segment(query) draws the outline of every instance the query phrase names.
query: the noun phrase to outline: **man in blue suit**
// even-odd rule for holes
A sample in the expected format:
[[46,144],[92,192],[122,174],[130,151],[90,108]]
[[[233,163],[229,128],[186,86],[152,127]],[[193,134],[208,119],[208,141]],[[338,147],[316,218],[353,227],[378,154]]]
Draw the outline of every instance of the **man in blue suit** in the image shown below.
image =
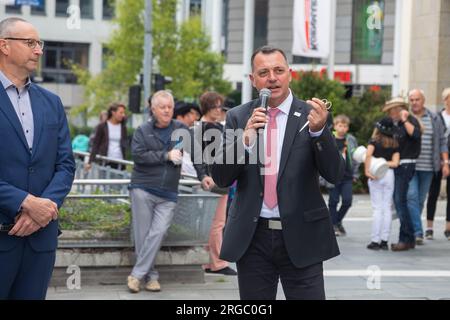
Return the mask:
[[23,19],[17,18],[8,18],[0,22],[0,206],[0,299],[45,299],[55,260],[58,234],[58,211],[71,188],[74,176],[75,166],[71,148],[71,142],[67,121],[61,101],[57,96],[31,82],[30,75],[37,67],[39,59],[42,54],[43,44],[35,28]]

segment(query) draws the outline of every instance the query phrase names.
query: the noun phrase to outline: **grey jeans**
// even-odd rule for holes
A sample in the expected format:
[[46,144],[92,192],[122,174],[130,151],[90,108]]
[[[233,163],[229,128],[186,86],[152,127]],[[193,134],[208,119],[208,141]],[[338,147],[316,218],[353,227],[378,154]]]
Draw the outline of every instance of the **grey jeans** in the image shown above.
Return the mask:
[[134,277],[138,279],[151,280],[158,280],[159,276],[158,272],[154,267],[155,258],[161,246],[164,237],[171,223],[174,213],[176,203],[164,199],[153,195],[141,189],[130,189],[132,216],[132,220],[134,239],[135,244],[136,262],[131,274]]

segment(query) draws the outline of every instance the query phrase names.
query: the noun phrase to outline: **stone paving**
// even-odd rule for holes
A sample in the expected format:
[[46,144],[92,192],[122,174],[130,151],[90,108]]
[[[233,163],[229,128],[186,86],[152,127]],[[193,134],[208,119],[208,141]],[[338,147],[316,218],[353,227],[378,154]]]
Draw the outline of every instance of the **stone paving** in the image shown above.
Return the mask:
[[[371,251],[365,248],[370,239],[371,219],[371,208],[368,196],[355,196],[354,203],[344,223],[348,236],[338,238],[341,251],[341,256],[324,263],[326,293],[328,299],[368,300],[377,299],[450,299],[450,241],[444,238],[443,234],[445,223],[444,218],[445,202],[441,200],[438,204],[437,220],[435,224],[435,240],[425,241],[424,245],[406,252],[376,251]],[[141,292],[137,294],[128,293],[124,280],[124,285],[100,286],[91,286],[81,283],[81,290],[75,290],[59,287],[51,287],[48,291],[47,300],[89,300],[94,299],[117,300],[158,300],[162,299],[193,300],[233,300],[239,298],[237,281],[237,277],[230,277],[206,274],[205,283],[197,284],[186,284],[180,283],[162,284],[162,291],[158,293]],[[400,223],[395,219],[392,226],[391,241],[396,242]],[[277,299],[285,299],[280,284]]]

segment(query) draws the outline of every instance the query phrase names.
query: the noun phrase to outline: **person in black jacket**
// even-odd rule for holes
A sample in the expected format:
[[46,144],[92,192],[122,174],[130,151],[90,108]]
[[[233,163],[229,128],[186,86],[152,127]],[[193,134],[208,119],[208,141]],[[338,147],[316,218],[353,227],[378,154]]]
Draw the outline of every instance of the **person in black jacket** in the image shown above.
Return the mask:
[[[237,190],[229,210],[220,257],[224,260],[237,262],[239,289],[241,300],[275,299],[280,279],[287,299],[325,299],[322,262],[340,254],[328,209],[320,191],[318,173],[331,183],[335,183],[342,178],[344,171],[344,160],[338,150],[333,135],[326,125],[328,112],[322,100],[314,98],[306,102],[296,99],[289,88],[291,75],[286,56],[282,49],[266,46],[256,50],[252,57],[252,71],[250,79],[257,90],[268,88],[271,92],[267,113],[258,100],[233,108],[227,114],[223,144],[216,155],[216,162],[212,168],[212,178],[219,187],[229,187],[237,180]],[[255,154],[258,161],[252,161]],[[263,147],[264,153],[258,151]]]
[[[225,275],[236,275],[236,271],[229,267],[229,263],[219,258],[219,255],[223,239],[223,230],[225,226],[228,195],[228,188],[218,188],[213,185],[214,188],[211,191],[222,194],[219,200],[210,229],[210,233],[208,243],[208,248],[210,260],[209,264],[203,266],[207,273],[217,273]],[[222,108],[225,100],[223,96],[216,92],[210,91],[204,93],[200,98],[200,105],[203,116],[200,121],[195,124],[192,130],[195,143],[201,145],[202,155],[208,157],[205,151],[210,144],[219,142],[214,140],[214,138],[209,139],[210,132],[214,130],[223,133],[223,126],[220,122],[222,118]],[[202,161],[203,165],[201,167],[205,175],[211,176],[211,164],[215,154],[212,152],[210,153],[211,161]],[[220,135],[217,137],[218,141],[221,137]],[[193,156],[194,164],[195,160]]]
[[[128,139],[127,135],[125,105],[117,103],[113,103],[108,109],[107,114],[107,119],[105,122],[101,122],[96,128],[91,151],[89,161],[85,166],[85,170],[90,170],[92,162],[96,160],[96,155],[100,155],[119,160],[123,160],[125,157],[125,153],[128,146]],[[105,164],[117,169],[122,167],[119,164],[111,162]]]
[[[426,239],[431,240],[434,238],[434,234],[433,230],[434,220],[436,210],[436,206],[440,191],[441,187],[441,182],[443,178],[442,169],[440,171],[434,174],[430,188],[427,203],[427,228],[425,234]],[[446,129],[445,135],[447,139],[448,148],[450,151],[450,88],[445,88],[442,94],[442,98],[445,105],[445,108],[439,113],[439,117],[443,124]],[[446,177],[446,192],[447,196],[446,215],[446,225],[444,235],[450,242],[450,202],[448,198],[450,195],[450,177]],[[445,165],[445,159],[444,162]],[[448,165],[448,159],[447,162]]]
[[415,240],[412,217],[408,207],[407,198],[409,183],[413,177],[415,172],[416,160],[421,152],[421,127],[417,119],[408,112],[408,104],[404,102],[402,98],[394,98],[386,103],[383,108],[383,112],[387,113],[394,123],[395,127],[394,132],[394,136],[399,145],[400,160],[400,164],[394,171],[395,178],[394,195],[394,200],[396,211],[400,221],[399,242],[391,245],[391,251],[403,251],[415,248]]

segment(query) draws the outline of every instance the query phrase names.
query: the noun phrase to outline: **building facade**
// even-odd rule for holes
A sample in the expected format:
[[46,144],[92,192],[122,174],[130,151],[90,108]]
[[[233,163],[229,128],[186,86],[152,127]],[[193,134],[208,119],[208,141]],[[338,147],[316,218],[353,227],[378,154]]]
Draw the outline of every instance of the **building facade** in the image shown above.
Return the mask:
[[[450,86],[450,0],[337,0],[335,36],[335,77],[348,87],[355,96],[371,86],[394,87],[394,92],[405,96],[410,88],[419,87],[425,89],[430,107],[441,105],[440,94],[443,88]],[[72,60],[87,68],[94,74],[102,71],[104,46],[111,33],[113,11],[110,0],[42,0],[45,5],[41,8],[6,6],[0,3],[0,17],[20,16],[30,21],[37,27],[46,43],[39,73],[44,85],[61,96],[65,106],[69,107],[80,104],[83,98],[82,91],[66,62]],[[177,13],[175,18],[179,23],[192,15],[201,14],[204,26],[211,37],[211,49],[224,55],[226,59],[225,76],[239,91],[245,78],[243,64],[245,0],[179,0]],[[311,70],[322,71],[327,68],[328,59],[311,59],[292,54],[293,32],[293,14],[294,0],[254,0],[254,49],[267,43],[284,49],[294,71]],[[367,6],[375,3],[382,9],[380,28],[376,34],[360,34],[367,20]]]
[[81,104],[83,97],[83,89],[76,83],[76,79],[71,71],[69,62],[72,61],[88,69],[91,73],[96,74],[102,70],[103,44],[108,40],[112,26],[110,21],[113,16],[113,12],[109,0],[42,0],[43,7],[17,6],[0,4],[0,19],[13,16],[21,17],[31,22],[39,31],[41,37],[45,43],[43,56],[41,60],[36,79],[42,82],[42,85],[60,96],[66,109]]

